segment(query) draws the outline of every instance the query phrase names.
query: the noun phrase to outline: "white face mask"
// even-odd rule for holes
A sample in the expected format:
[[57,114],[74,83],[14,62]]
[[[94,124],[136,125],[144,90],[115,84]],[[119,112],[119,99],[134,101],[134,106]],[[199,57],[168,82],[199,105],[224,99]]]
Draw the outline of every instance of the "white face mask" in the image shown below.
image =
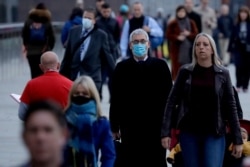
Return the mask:
[[92,26],[92,20],[85,18],[82,19],[82,24],[84,29],[88,29],[92,28],[93,24]]

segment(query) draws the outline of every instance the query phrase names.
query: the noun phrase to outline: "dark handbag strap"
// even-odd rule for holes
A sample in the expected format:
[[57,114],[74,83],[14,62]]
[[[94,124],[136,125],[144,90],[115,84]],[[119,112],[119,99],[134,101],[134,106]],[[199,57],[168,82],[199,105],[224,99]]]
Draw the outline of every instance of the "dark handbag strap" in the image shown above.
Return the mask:
[[95,28],[93,28],[88,34],[78,40],[73,49],[73,51],[72,55],[74,55],[77,50],[81,45],[89,36],[90,35],[91,35]]
[[148,26],[149,24],[149,17],[148,16],[144,16],[143,25],[144,26]]

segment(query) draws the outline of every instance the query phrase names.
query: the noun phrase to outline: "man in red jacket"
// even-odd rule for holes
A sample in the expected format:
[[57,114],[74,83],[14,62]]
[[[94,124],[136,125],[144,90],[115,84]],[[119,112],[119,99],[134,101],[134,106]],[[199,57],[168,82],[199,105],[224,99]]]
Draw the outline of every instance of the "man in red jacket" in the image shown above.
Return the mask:
[[68,99],[68,95],[72,85],[72,81],[68,79],[60,74],[59,73],[60,65],[58,56],[53,52],[49,51],[47,52],[46,52],[41,56],[40,67],[44,73],[44,74],[40,76],[29,81],[26,86],[22,94],[20,99],[21,101],[19,107],[19,118],[22,120],[25,113],[29,104],[33,102],[43,100],[50,99],[60,104],[63,108],[66,107]]

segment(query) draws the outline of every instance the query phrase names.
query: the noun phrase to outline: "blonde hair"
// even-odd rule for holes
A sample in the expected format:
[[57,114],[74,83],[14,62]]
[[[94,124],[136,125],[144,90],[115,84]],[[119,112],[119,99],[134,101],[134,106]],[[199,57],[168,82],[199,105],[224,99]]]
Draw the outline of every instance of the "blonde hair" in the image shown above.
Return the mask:
[[90,96],[90,98],[93,98],[96,103],[97,113],[97,117],[98,117],[102,116],[101,105],[101,103],[99,93],[93,80],[91,77],[84,75],[79,77],[74,81],[74,82],[71,88],[68,99],[68,105],[65,110],[66,111],[69,107],[72,102],[72,97],[75,92],[76,92],[78,85],[80,85],[84,87],[87,91]]
[[211,47],[213,51],[212,58],[212,64],[216,65],[217,66],[221,66],[221,61],[218,54],[215,42],[213,38],[208,34],[204,33],[200,33],[198,34],[197,34],[195,39],[194,42],[192,50],[192,63],[191,63],[194,67],[197,63],[197,56],[195,51],[196,43],[199,37],[203,36],[207,38],[209,41]]

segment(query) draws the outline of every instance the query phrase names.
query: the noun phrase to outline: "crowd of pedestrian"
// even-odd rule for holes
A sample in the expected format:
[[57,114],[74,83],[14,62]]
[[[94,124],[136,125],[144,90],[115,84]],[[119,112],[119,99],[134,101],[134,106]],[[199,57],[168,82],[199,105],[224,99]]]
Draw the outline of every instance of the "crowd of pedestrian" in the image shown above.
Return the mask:
[[[61,62],[53,49],[56,41],[52,23],[51,13],[44,3],[40,3],[29,12],[22,31],[23,48],[30,66],[31,78],[27,83],[21,95],[18,113],[19,117],[23,122],[23,139],[31,157],[23,167],[96,167],[116,167],[147,166],[168,167],[167,160],[175,167],[181,160],[183,167],[241,167],[248,161],[242,157],[250,155],[250,146],[248,140],[248,131],[242,127],[240,121],[244,118],[238,95],[239,91],[247,92],[250,78],[250,9],[246,6],[240,6],[236,21],[229,14],[229,8],[228,4],[222,4],[218,15],[209,5],[209,0],[200,0],[199,5],[195,6],[192,0],[184,0],[182,5],[177,6],[174,16],[164,16],[164,7],[158,8],[155,17],[149,16],[145,13],[143,4],[138,1],[129,6],[122,3],[116,16],[111,5],[104,0],[96,0],[96,7],[73,8],[62,29],[60,42],[65,51]],[[102,115],[103,84],[108,84],[110,106],[108,119]],[[236,70],[236,86],[232,83],[227,67],[230,63],[234,63]],[[169,52],[169,62],[161,56],[164,51],[163,47],[166,41]],[[175,157],[181,152],[180,158]],[[231,156],[225,156],[229,151]],[[225,163],[229,158],[231,163]],[[172,151],[168,156],[167,150]],[[178,138],[173,138],[178,134]]]

